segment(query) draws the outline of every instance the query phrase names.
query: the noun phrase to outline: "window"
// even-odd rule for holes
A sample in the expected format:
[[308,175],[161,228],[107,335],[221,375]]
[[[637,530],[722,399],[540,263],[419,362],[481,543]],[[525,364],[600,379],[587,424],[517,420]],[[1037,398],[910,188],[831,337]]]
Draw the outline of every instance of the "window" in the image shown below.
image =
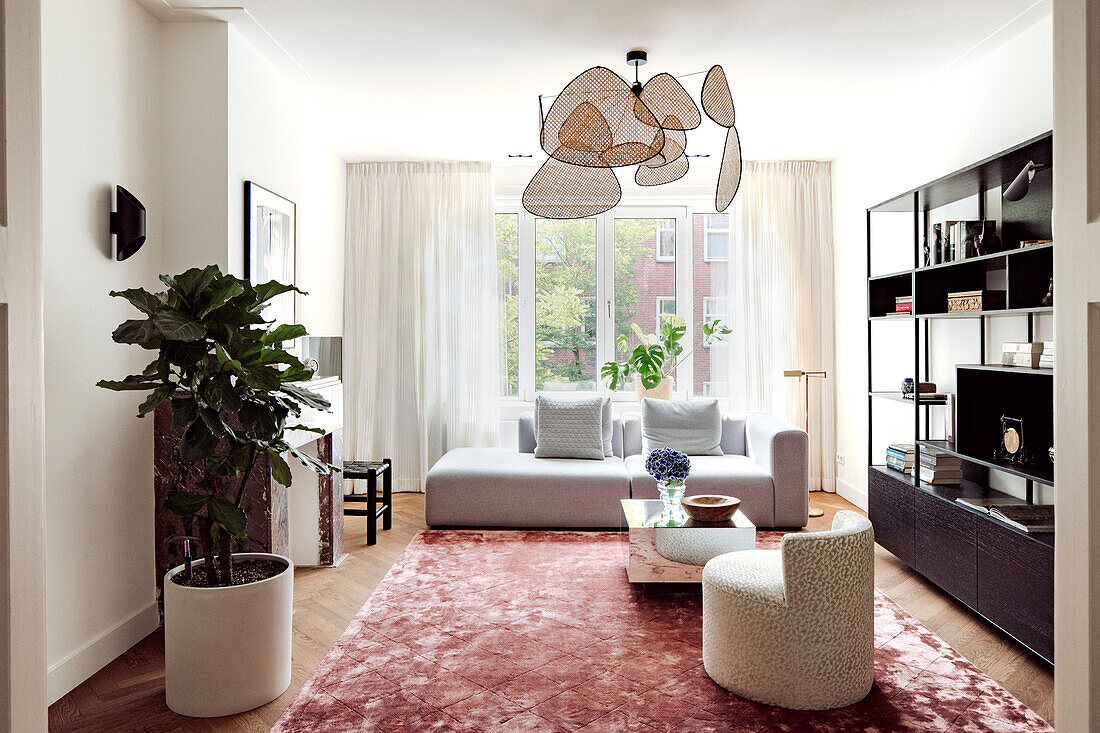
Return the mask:
[[[616,352],[620,335],[636,342],[633,325],[650,334],[657,331],[662,316],[698,312],[690,300],[680,295],[682,285],[690,284],[691,269],[680,255],[687,218],[684,207],[621,207],[612,212],[577,220],[541,219],[521,210],[505,209],[495,213],[498,260],[498,293],[502,342],[502,396],[533,400],[537,392],[596,392],[604,389],[599,373],[602,363],[627,356]],[[687,379],[690,367],[680,364],[676,373]],[[625,384],[623,398],[633,387]]]
[[519,396],[519,232],[518,228],[519,214],[502,214],[495,215],[497,252],[499,311],[502,349],[501,358],[501,396]]
[[657,248],[656,259],[661,262],[675,262],[675,256],[676,236],[675,219],[658,219],[657,236]]
[[704,261],[725,261],[729,259],[729,244],[730,232],[728,215],[722,214],[705,215],[704,246]]
[[703,318],[704,322],[709,322],[715,320],[720,319],[728,324],[728,303],[727,298],[703,297]]
[[535,389],[541,391],[592,391],[597,389],[596,295],[597,285],[597,220],[590,218],[573,220],[535,219]]
[[675,297],[658,297],[656,303],[656,324],[660,324],[663,315],[676,315],[676,302]]
[[717,382],[705,381],[702,385],[702,395],[709,397],[723,397],[728,396],[728,383],[724,382]]

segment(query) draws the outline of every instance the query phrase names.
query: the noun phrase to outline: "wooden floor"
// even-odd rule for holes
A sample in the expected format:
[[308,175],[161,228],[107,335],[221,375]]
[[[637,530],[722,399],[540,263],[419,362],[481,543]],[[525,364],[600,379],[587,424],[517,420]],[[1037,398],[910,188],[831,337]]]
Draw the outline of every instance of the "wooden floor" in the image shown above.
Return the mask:
[[[348,516],[344,541],[349,557],[336,569],[299,569],[295,571],[293,668],[290,688],[276,700],[256,710],[225,718],[198,720],[175,715],[165,707],[163,688],[163,635],[158,631],[146,638],[48,709],[50,731],[268,731],[414,535],[423,527],[423,496],[418,494],[395,494],[393,529],[379,533],[378,545],[365,547],[365,520]],[[1053,672],[1050,667],[876,546],[876,585],[1040,715],[1053,724]],[[810,530],[827,529],[836,510],[855,508],[837,495],[812,494],[813,503],[825,510],[825,517],[810,520]]]

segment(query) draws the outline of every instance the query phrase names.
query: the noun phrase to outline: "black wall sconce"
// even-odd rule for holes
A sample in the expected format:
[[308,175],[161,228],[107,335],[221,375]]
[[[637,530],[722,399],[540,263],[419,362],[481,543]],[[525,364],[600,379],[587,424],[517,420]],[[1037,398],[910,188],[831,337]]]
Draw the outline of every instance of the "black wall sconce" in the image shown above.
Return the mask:
[[110,212],[109,232],[117,236],[116,253],[116,260],[122,261],[134,255],[142,246],[146,239],[146,209],[136,197],[121,186],[116,186],[116,211]]
[[1031,183],[1034,178],[1036,171],[1049,168],[1049,164],[1037,164],[1033,161],[1029,161],[1027,164],[1003,192],[1003,199],[1010,201],[1019,201],[1027,195]]

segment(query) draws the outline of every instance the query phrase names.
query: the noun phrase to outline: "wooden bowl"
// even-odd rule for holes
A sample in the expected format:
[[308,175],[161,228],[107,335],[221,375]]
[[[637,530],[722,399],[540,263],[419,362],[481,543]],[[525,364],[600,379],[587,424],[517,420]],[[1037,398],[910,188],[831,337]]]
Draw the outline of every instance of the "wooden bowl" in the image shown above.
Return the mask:
[[735,497],[720,495],[696,495],[681,498],[681,504],[690,517],[694,520],[704,522],[721,522],[728,521],[739,508],[741,500]]

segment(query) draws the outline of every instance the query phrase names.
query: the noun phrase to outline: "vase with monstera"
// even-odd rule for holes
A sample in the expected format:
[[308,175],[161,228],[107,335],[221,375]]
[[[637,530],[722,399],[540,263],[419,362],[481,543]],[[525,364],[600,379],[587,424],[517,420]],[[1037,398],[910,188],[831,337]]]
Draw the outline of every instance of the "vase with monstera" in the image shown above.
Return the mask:
[[[619,335],[616,352],[626,354],[623,361],[608,361],[601,367],[601,376],[610,390],[614,391],[628,384],[628,380],[632,380],[638,400],[648,397],[671,399],[671,382],[678,366],[686,360],[695,349],[685,350],[681,342],[687,331],[685,320],[680,315],[662,314],[658,326],[657,333],[647,334],[636,324],[631,325],[632,339],[626,334]],[[703,337],[700,345],[711,346],[721,341],[733,331],[719,319],[710,319],[701,325]]]
[[682,452],[666,447],[651,450],[645,464],[646,472],[656,480],[660,499],[665,505],[666,511],[678,511],[681,500],[685,492],[685,483],[690,472],[690,459]]

